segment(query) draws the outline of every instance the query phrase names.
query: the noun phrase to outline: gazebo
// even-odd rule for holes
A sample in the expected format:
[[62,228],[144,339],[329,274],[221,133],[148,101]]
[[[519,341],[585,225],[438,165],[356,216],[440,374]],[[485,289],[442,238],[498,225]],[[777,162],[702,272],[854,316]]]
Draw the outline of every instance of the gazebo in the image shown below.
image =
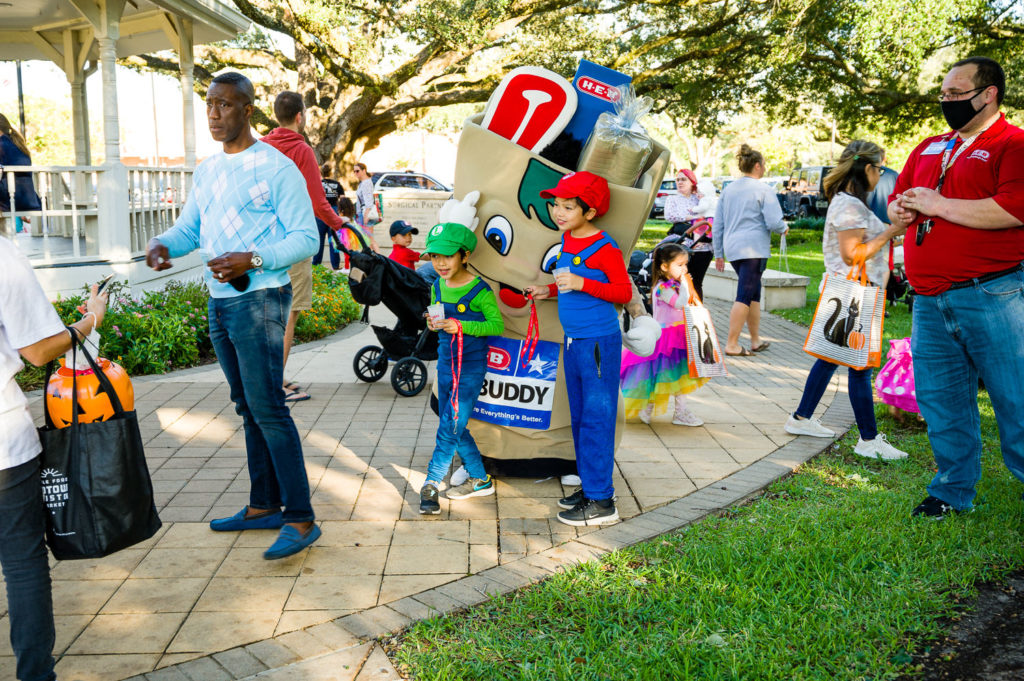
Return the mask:
[[[175,268],[159,275],[144,267],[144,250],[149,238],[172,224],[189,190],[196,159],[193,96],[193,45],[229,39],[248,29],[249,20],[222,0],[0,0],[0,60],[49,60],[61,67],[70,86],[75,154],[75,166],[3,167],[9,187],[13,188],[14,173],[30,172],[42,204],[41,210],[29,211],[19,209],[13,195],[10,207],[0,215],[0,229],[28,255],[41,282],[50,294],[72,292],[114,270],[134,288],[152,287],[169,274],[180,276],[200,266],[196,256],[176,262]],[[184,166],[175,168],[126,167],[121,161],[115,66],[117,58],[169,49],[179,53],[185,157]],[[98,70],[102,83],[104,163],[93,166],[88,131],[89,114],[85,93],[85,79]],[[31,219],[23,233],[15,234],[15,221],[19,216]]]

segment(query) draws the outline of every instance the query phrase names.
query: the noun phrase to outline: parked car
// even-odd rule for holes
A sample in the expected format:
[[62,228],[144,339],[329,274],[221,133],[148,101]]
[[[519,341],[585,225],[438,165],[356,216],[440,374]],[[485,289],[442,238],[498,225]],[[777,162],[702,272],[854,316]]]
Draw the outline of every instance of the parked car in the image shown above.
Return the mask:
[[669,195],[676,192],[676,184],[675,180],[664,180],[661,185],[656,195],[652,208],[650,217],[653,219],[663,219],[666,200]]
[[375,191],[386,191],[390,189],[415,190],[421,190],[451,193],[452,189],[448,186],[425,173],[388,171],[389,172],[375,172],[370,175],[373,182]]
[[823,180],[831,170],[832,166],[811,166],[793,170],[779,198],[782,205],[784,214],[788,217],[820,217],[825,215],[828,205],[823,186]]

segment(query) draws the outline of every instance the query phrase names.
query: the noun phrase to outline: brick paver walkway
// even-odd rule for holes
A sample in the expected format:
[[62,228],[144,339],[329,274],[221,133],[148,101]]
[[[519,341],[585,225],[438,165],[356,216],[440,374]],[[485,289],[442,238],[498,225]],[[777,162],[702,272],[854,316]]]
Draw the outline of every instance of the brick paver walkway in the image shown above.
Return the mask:
[[[557,498],[569,492],[557,480],[501,479],[494,496],[442,504],[441,516],[419,516],[418,494],[433,445],[437,419],[428,406],[427,391],[414,398],[397,397],[386,380],[370,385],[355,380],[350,363],[358,347],[375,342],[371,332],[355,327],[333,339],[296,349],[287,372],[314,396],[291,409],[303,439],[313,501],[324,535],[312,549],[288,559],[268,563],[260,557],[276,532],[212,533],[205,524],[212,518],[232,514],[248,501],[243,433],[217,366],[135,381],[136,402],[164,529],[150,541],[101,560],[55,562],[53,570],[59,678],[109,681],[145,674],[145,679],[219,681],[260,673],[261,680],[397,678],[382,651],[366,640],[433,612],[462,607],[541,578],[554,570],[679,526],[753,493],[819,451],[829,441],[791,438],[781,427],[798,400],[811,359],[800,350],[806,330],[766,314],[761,324],[772,349],[751,359],[732,358],[729,378],[714,380],[690,398],[692,409],[707,422],[702,428],[675,427],[664,417],[651,425],[627,424],[617,461],[615,482],[623,523],[602,530],[570,528],[553,520]],[[843,398],[825,419],[843,430],[853,421]],[[719,330],[727,329],[728,305],[711,303]],[[0,657],[0,679],[13,678],[13,657]],[[4,602],[0,634],[6,641],[6,606]],[[838,391],[831,389],[824,400],[826,407]]]

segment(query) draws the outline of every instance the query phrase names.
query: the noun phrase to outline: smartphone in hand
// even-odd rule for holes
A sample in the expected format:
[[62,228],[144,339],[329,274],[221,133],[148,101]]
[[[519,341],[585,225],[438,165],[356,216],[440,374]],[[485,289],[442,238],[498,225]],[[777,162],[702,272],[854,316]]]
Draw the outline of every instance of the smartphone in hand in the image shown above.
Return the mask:
[[[115,277],[117,273],[111,273],[103,279],[97,284],[97,295],[102,294],[104,290]],[[83,315],[87,312],[86,304],[84,303],[75,308]]]
[[117,273],[111,273],[103,279],[98,283],[97,294],[98,295],[102,294],[104,290],[108,285],[115,277]]

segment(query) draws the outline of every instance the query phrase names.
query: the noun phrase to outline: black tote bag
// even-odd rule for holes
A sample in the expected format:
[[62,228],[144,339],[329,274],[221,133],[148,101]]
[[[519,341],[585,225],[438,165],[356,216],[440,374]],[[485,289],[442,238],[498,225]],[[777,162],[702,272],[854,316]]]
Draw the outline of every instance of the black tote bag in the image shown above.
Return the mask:
[[[73,340],[73,359],[80,348],[100,383],[100,390],[108,395],[115,414],[104,422],[78,423],[77,377],[73,378],[72,423],[66,428],[56,429],[44,405],[46,425],[37,430],[42,444],[41,467],[43,496],[49,511],[47,515],[46,540],[55,558],[63,560],[102,557],[150,538],[160,529],[161,523],[155,507],[152,484],[146,462],[136,412],[125,411],[112,385],[81,341]],[[46,381],[48,385],[53,366],[53,361],[48,365]]]

